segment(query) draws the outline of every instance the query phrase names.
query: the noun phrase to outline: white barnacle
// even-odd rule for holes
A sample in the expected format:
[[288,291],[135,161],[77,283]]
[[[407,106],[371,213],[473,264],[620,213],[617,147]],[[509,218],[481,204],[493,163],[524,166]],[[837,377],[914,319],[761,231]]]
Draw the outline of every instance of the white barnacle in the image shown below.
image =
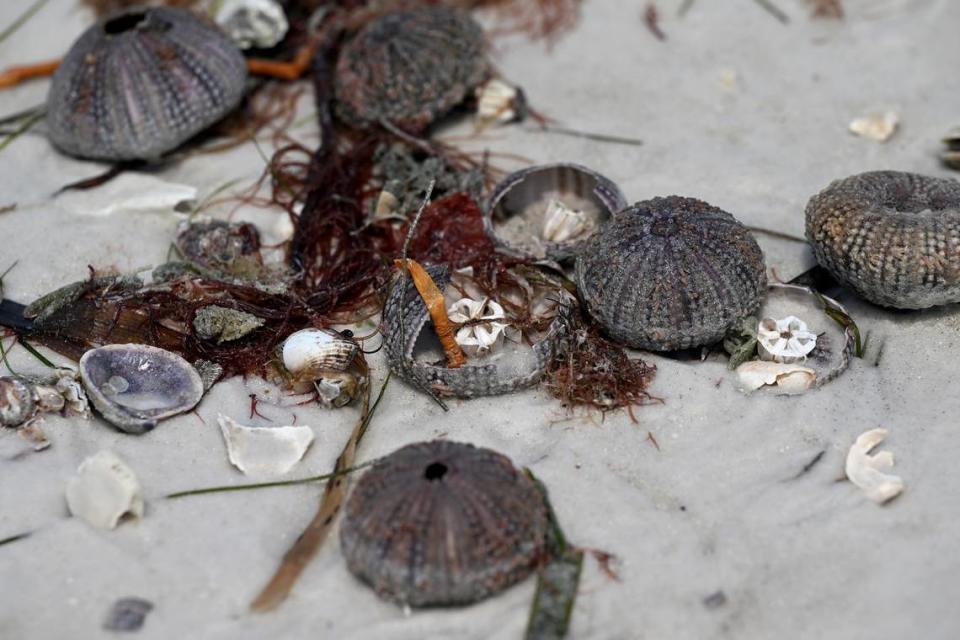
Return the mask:
[[478,125],[482,128],[494,123],[504,124],[523,119],[525,112],[525,99],[521,90],[497,78],[494,78],[477,88],[477,116]]
[[215,20],[240,49],[259,48],[270,48],[281,42],[289,29],[289,25],[282,6],[275,0],[224,0],[216,13]]
[[765,360],[788,364],[803,361],[816,348],[817,336],[807,328],[806,323],[793,315],[777,320],[768,317],[760,321],[757,331],[758,349],[761,358]]
[[543,236],[546,241],[557,243],[564,242],[580,236],[590,228],[590,223],[586,215],[583,211],[572,209],[559,200],[551,199],[548,204],[544,217],[544,225]]
[[851,482],[864,491],[868,498],[879,504],[883,504],[902,493],[905,485],[901,477],[884,472],[891,469],[894,463],[894,457],[891,451],[883,451],[871,456],[871,451],[887,437],[888,433],[887,429],[877,428],[862,433],[851,447],[846,458],[845,471],[846,475]]
[[488,298],[477,300],[464,297],[453,303],[448,310],[448,316],[451,322],[461,325],[454,338],[469,356],[485,355],[501,344],[506,334],[511,333],[509,324],[503,321],[505,317],[504,309],[500,304]]

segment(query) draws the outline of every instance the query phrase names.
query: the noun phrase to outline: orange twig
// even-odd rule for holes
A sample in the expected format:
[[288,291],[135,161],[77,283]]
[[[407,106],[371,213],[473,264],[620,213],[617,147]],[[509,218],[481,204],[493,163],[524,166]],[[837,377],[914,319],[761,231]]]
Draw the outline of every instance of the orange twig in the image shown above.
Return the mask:
[[[444,296],[426,270],[415,260],[407,259],[407,268],[419,293],[427,307],[432,319],[436,333],[444,349],[449,368],[457,368],[465,364],[466,360],[464,353],[455,339],[453,329],[446,312]],[[396,259],[395,264],[402,268],[402,261]]]
[[247,67],[250,74],[265,76],[291,81],[299,79],[307,70],[311,62],[318,43],[317,39],[313,38],[299,50],[291,61],[283,62],[257,58],[247,58]]
[[52,75],[59,66],[62,60],[55,60],[12,67],[0,72],[0,89],[11,87],[33,78],[40,77],[46,77]]

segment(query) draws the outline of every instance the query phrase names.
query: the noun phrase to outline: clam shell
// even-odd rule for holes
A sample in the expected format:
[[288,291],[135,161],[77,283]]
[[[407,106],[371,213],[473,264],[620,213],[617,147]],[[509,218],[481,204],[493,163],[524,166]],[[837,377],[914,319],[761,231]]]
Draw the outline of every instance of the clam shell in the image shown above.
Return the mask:
[[718,340],[758,308],[766,290],[766,278],[763,254],[750,232],[730,214],[699,200],[674,195],[637,203],[619,213],[584,245],[577,258],[575,276],[579,293],[591,315],[611,338],[633,347],[661,351],[681,349],[709,344]]
[[292,333],[285,341],[282,350],[282,358],[284,366],[294,377],[305,380],[319,375],[323,372],[346,372],[354,362],[359,352],[359,344],[332,330],[309,328]]
[[[555,163],[526,168],[509,175],[496,186],[486,205],[484,221],[487,233],[504,252],[526,259],[550,259],[561,261],[573,258],[589,236],[594,233],[616,212],[627,206],[627,201],[617,185],[606,177],[586,167],[571,163]],[[583,213],[587,225],[584,232],[562,242],[551,242],[545,238],[546,216],[551,200]]]
[[11,377],[0,377],[0,427],[19,427],[32,418],[38,410],[30,385],[21,380]]
[[238,48],[217,28],[182,10],[164,7],[137,7],[114,14],[86,30],[69,51],[54,75],[47,100],[47,118],[50,140],[63,152],[82,157],[112,161],[143,159],[152,160],[175,148],[222,118],[238,104],[244,92],[246,80],[246,63]]
[[485,42],[482,30],[467,12],[439,6],[386,14],[370,22],[343,47],[337,64],[334,85],[337,113],[345,121],[356,126],[368,126],[384,120],[409,132],[419,132],[462,101],[484,78],[487,68],[484,56]]
[[918,309],[960,301],[960,181],[894,171],[874,171],[837,180],[811,199],[806,208],[806,236],[819,263],[835,278],[871,302],[882,306],[907,309]]
[[410,444],[381,459],[358,482],[346,504],[340,532],[341,547],[351,573],[372,586],[380,596],[415,607],[465,604],[480,600],[506,588],[529,575],[544,552],[548,510],[539,489],[504,456],[491,450],[449,441],[434,441]]
[[106,345],[86,352],[79,362],[80,376],[92,404],[107,421],[126,433],[141,434],[153,429],[159,421],[190,410],[201,400],[204,390],[203,383],[195,368],[177,354],[152,346],[136,344]]

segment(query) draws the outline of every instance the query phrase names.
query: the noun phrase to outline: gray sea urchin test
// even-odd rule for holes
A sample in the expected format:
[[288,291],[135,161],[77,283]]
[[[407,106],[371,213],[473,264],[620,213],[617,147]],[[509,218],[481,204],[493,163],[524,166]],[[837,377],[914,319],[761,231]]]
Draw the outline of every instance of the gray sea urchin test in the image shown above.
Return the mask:
[[245,61],[239,49],[218,29],[185,11],[164,7],[137,7],[115,14],[87,29],[73,45],[54,75],[47,100],[47,119],[50,139],[59,149],[71,155],[108,161],[153,160],[172,150],[222,118],[238,104],[244,92],[247,74]]
[[893,171],[874,171],[835,181],[811,199],[806,209],[806,235],[820,264],[837,279],[871,302],[886,307],[917,309],[960,301],[960,181]]
[[499,453],[467,444],[439,440],[408,445],[383,458],[360,478],[347,503],[339,537],[349,570],[370,585],[382,596],[415,607],[467,604],[497,593],[527,576],[543,556],[548,512],[542,495],[532,481],[514,467],[510,460]]
[[438,6],[386,14],[370,22],[343,47],[336,68],[334,88],[338,115],[352,125],[365,126],[384,121],[411,132],[418,132],[457,105],[482,81],[488,70],[484,56],[485,42],[481,27],[464,11]]
[[699,200],[676,196],[670,196],[637,203],[623,210],[586,241],[577,258],[575,276],[579,293],[590,314],[610,337],[632,347],[660,351],[688,348],[712,343],[720,339],[733,327],[758,308],[767,288],[763,253],[749,231],[730,214]]

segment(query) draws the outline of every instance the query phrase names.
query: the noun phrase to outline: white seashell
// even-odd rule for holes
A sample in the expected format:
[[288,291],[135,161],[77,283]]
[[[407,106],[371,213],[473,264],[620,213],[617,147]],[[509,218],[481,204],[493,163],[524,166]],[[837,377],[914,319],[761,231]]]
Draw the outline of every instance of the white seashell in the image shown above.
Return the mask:
[[259,475],[281,475],[287,473],[300,461],[313,440],[314,434],[309,426],[253,427],[242,425],[225,415],[219,413],[218,420],[227,448],[230,462],[244,473]]
[[477,100],[477,111],[476,116],[479,126],[484,127],[494,123],[504,124],[523,119],[525,112],[525,99],[522,92],[518,88],[494,77],[476,90]]
[[274,0],[224,0],[216,14],[215,20],[237,46],[242,49],[259,48],[270,48],[281,42],[290,28],[282,6]]
[[331,330],[310,328],[301,330],[292,334],[285,340],[282,350],[282,359],[285,368],[296,377],[303,378],[325,370],[334,371],[345,371],[354,361],[359,349],[356,343]]
[[895,459],[890,451],[883,451],[872,456],[869,452],[882,442],[888,435],[888,430],[879,428],[863,432],[851,447],[846,458],[845,473],[852,483],[864,491],[868,498],[881,505],[901,494],[905,486],[901,477],[883,472],[892,468]]
[[899,122],[899,118],[898,113],[891,111],[880,113],[873,113],[854,119],[849,126],[850,131],[855,134],[878,142],[884,142],[890,138],[897,129]]
[[765,318],[760,321],[757,332],[759,355],[764,360],[790,364],[805,360],[807,356],[816,346],[817,338],[816,334],[808,330],[807,325],[801,320],[794,316],[788,316],[779,320]]
[[400,203],[398,198],[392,193],[386,190],[382,190],[379,195],[375,205],[373,216],[373,221],[377,221],[395,218],[403,219],[403,216],[398,213]]
[[590,229],[590,224],[585,212],[571,209],[557,199],[550,199],[546,210],[543,236],[545,240],[557,243],[565,242],[581,235]]
[[785,393],[792,394],[802,393],[811,387],[816,380],[816,374],[814,370],[799,365],[764,361],[750,361],[741,365],[736,369],[741,385],[745,391],[753,391],[764,386],[775,386]]
[[93,526],[105,529],[114,529],[124,515],[139,517],[143,516],[144,504],[139,483],[133,471],[113,453],[105,450],[85,459],[79,467],[77,475],[69,480],[66,489],[66,501],[71,514],[84,520]]

